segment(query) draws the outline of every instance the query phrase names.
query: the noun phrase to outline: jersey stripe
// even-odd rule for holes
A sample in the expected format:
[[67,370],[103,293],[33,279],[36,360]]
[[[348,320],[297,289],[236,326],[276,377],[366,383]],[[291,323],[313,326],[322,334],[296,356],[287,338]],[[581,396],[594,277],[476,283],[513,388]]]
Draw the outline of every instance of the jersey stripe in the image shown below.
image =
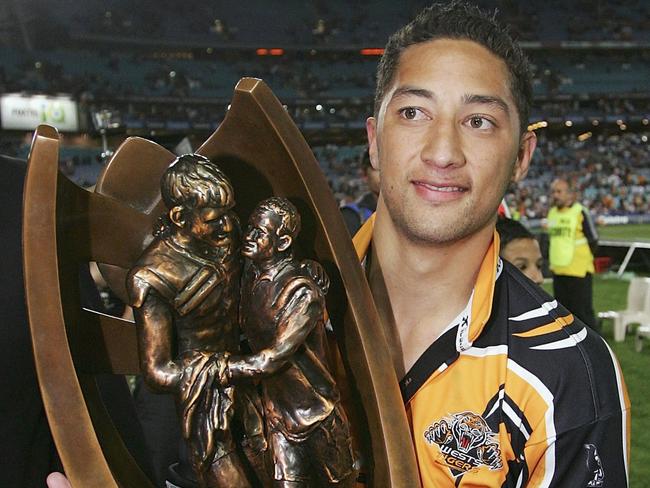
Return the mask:
[[524,338],[533,337],[544,335],[551,333],[560,331],[565,326],[573,321],[573,317],[570,313],[568,316],[557,319],[552,322],[521,333],[514,333],[511,335]]
[[578,343],[582,342],[587,336],[587,330],[583,327],[578,333],[572,334],[567,338],[549,343],[533,346],[529,349],[538,350],[554,350],[563,349],[571,347],[575,347]]
[[540,488],[545,487],[549,487],[555,470],[555,448],[554,443],[556,435],[554,420],[554,398],[552,394],[540,379],[509,358],[508,361],[508,369],[516,374],[534,388],[546,403],[545,424],[548,442],[547,448],[545,454],[545,473]]
[[622,375],[619,364],[607,342],[603,338],[603,340],[611,357],[615,371],[619,400],[622,412],[621,418],[622,422],[622,431],[623,453],[626,477],[628,484],[629,484],[628,444],[628,427],[625,400],[625,391],[623,385]]
[[530,319],[544,316],[548,315],[551,310],[556,309],[559,303],[555,300],[543,303],[539,308],[533,309],[529,311],[514,317],[510,317],[509,320],[514,321],[522,321]]
[[483,357],[497,355],[507,355],[508,349],[508,345],[498,345],[496,346],[489,346],[484,348],[474,347],[462,352],[461,354],[464,355],[476,357]]

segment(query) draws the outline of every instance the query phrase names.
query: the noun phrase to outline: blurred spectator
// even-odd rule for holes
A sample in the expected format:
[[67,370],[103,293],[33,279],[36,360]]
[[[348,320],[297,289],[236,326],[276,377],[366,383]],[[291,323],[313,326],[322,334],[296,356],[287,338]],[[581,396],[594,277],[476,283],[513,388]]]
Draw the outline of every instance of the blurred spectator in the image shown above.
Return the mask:
[[351,237],[355,235],[357,231],[376,209],[380,186],[380,177],[379,170],[375,169],[371,164],[367,149],[363,154],[362,165],[362,171],[369,190],[365,192],[357,199],[341,207],[341,212]]
[[515,266],[526,276],[532,281],[540,286],[543,282],[543,259],[539,244],[534,235],[519,222],[506,218],[499,218],[497,222],[496,229],[500,236],[500,254],[501,258],[509,262]]
[[593,290],[592,279],[594,271],[593,254],[597,245],[598,235],[588,210],[576,201],[575,194],[568,181],[563,179],[555,179],[551,186],[553,205],[548,214],[548,231],[550,239],[549,255],[550,267],[553,274],[553,289],[555,298],[587,325],[595,329],[597,325],[593,307]]

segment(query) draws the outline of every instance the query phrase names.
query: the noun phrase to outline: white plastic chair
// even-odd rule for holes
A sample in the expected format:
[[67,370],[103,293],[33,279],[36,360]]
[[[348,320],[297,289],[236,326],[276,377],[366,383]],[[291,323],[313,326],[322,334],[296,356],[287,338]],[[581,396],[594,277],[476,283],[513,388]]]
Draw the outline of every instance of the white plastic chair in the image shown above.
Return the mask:
[[631,280],[627,296],[627,306],[626,310],[602,312],[598,314],[599,318],[608,318],[613,319],[614,333],[614,340],[618,342],[624,341],[628,324],[639,323],[650,323],[650,278],[636,277]]

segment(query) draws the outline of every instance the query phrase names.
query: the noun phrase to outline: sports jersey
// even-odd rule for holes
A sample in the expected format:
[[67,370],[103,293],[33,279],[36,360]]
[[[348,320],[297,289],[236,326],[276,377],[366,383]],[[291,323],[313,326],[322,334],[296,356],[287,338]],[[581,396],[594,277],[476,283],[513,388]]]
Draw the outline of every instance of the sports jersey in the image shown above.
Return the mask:
[[[524,276],[519,270],[498,258],[499,238],[497,232],[482,262],[474,289],[466,307],[421,356],[399,383],[410,424],[423,487],[435,487],[617,487],[627,486],[630,430],[630,404],[619,365],[605,341]],[[354,238],[360,258],[368,252],[374,221],[372,217]]]

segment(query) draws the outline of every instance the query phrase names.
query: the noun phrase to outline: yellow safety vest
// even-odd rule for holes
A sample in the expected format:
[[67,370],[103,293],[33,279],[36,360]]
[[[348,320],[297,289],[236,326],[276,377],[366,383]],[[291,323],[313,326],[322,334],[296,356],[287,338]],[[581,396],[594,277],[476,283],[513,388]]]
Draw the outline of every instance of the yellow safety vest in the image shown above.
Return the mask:
[[550,240],[549,258],[551,270],[556,274],[561,275],[583,277],[588,273],[594,273],[593,257],[586,238],[582,230],[583,217],[582,212],[583,208],[581,204],[575,202],[571,207],[560,209],[556,207],[551,208],[548,215],[548,229]]

